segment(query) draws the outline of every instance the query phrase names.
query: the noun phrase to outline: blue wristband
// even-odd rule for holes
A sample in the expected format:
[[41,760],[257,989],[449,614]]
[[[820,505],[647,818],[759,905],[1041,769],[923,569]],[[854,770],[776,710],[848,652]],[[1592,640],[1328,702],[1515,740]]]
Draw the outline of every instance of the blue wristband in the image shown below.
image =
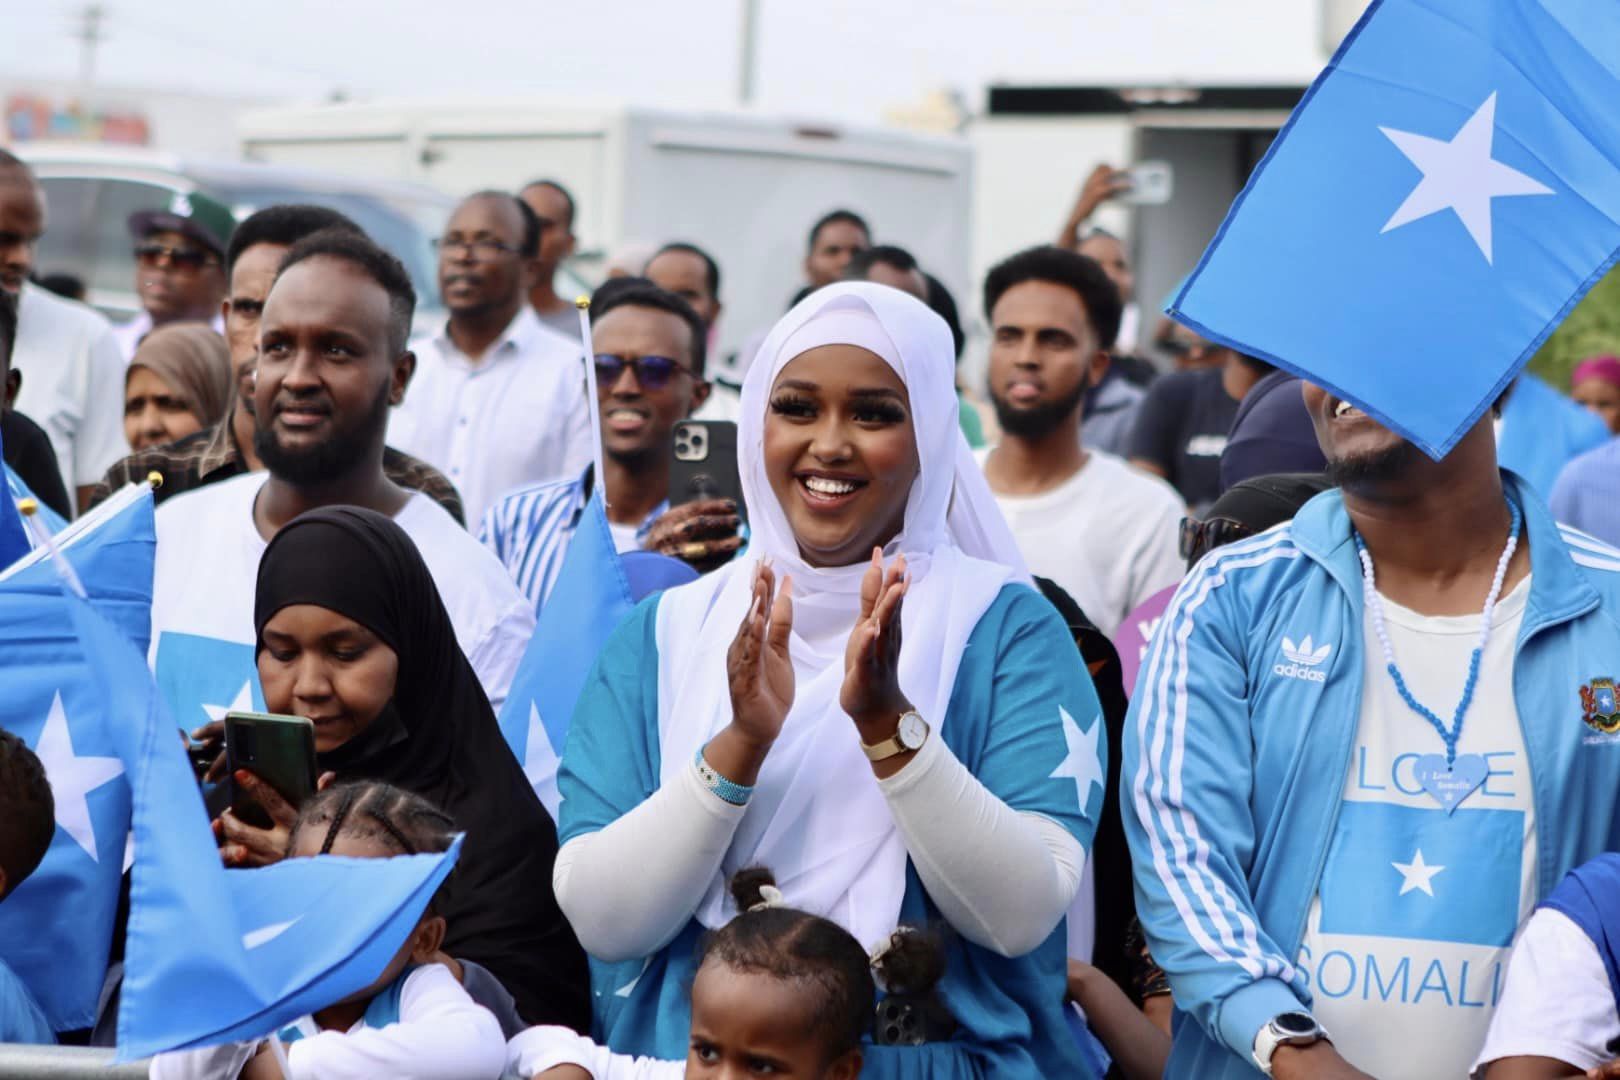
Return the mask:
[[748,803],[754,791],[753,787],[740,785],[722,776],[707,763],[703,755],[703,750],[701,746],[694,756],[694,763],[701,781],[705,787],[723,801],[735,806],[743,806]]

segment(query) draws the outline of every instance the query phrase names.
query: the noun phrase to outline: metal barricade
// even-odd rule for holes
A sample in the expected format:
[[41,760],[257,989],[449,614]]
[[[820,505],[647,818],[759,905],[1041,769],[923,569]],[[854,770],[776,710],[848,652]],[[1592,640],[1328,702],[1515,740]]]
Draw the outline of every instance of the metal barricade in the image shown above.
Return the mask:
[[142,1061],[112,1067],[114,1052],[108,1049],[0,1043],[0,1078],[7,1080],[146,1080],[150,1062]]

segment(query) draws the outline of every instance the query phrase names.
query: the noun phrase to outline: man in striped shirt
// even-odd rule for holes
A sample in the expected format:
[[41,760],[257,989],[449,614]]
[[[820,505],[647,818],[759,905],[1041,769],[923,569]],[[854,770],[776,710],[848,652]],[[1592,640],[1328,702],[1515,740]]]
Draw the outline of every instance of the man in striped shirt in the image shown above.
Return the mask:
[[[711,389],[704,377],[706,327],[687,301],[636,277],[610,280],[593,298],[593,347],[597,372],[607,516],[619,552],[642,548],[681,558],[702,572],[727,562],[742,545],[737,507],[728,500],[698,500],[671,509],[668,502],[672,428],[701,405]],[[511,492],[492,505],[480,521],[479,539],[495,553],[539,611],[555,582],[582,512],[596,481],[593,465],[576,478],[534,484]]]

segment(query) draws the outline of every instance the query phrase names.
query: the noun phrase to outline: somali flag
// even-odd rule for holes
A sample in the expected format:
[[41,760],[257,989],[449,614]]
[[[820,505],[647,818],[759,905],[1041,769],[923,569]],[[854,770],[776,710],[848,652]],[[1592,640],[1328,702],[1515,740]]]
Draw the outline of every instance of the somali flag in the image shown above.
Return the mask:
[[166,1051],[258,1038],[367,987],[380,976],[413,930],[429,900],[452,868],[461,843],[459,836],[448,852],[386,859],[300,858],[259,869],[226,871],[221,862],[189,762],[138,646],[88,603],[64,591],[58,598],[84,653],[96,657],[92,683],[104,701],[117,703],[115,722],[107,726],[112,761],[120,765],[130,793],[134,852],[124,974],[118,1020],[118,1061],[129,1061]]
[[651,552],[617,553],[599,493],[594,493],[585,506],[552,590],[546,601],[499,718],[502,732],[548,812],[556,819],[560,803],[557,782],[559,761],[576,701],[605,641],[636,603],[648,594],[696,579],[696,572],[683,562]]
[[[30,990],[55,1031],[91,1027],[107,969],[130,819],[130,787],[115,741],[124,712],[119,701],[106,695],[93,675],[94,651],[87,651],[74,627],[57,574],[40,548],[0,574],[0,727],[20,737],[40,758],[53,791],[56,829],[43,863],[0,905],[0,957]],[[102,614],[131,639],[144,641],[149,635],[154,548],[153,506],[150,488],[131,485],[56,537],[79,583]],[[7,497],[0,500],[0,515],[16,513]]]
[[1171,315],[1214,340],[1285,367],[1349,400],[1435,457],[1443,456],[1489,407],[1568,312],[1620,255],[1620,4],[1611,0],[1375,0],[1297,108],[1232,208],[1211,245],[1169,309]]

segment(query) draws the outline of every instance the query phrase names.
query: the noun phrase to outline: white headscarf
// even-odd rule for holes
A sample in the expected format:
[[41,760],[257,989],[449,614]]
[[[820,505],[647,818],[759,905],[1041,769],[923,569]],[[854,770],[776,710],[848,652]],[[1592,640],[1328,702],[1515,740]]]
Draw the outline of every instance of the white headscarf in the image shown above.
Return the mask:
[[844,646],[858,616],[860,582],[868,563],[822,569],[806,565],[765,470],[763,434],[769,395],[784,366],[810,349],[833,344],[857,345],[884,359],[906,384],[920,467],[906,506],[902,531],[885,547],[885,559],[904,552],[912,581],[902,609],[903,642],[899,678],[904,694],[937,732],[941,729],[967,637],[1005,584],[1029,579],[1013,539],[959,429],[952,341],[945,323],[921,302],[899,290],[869,283],[845,283],[822,288],[798,304],[771,330],[744,382],[737,444],[741,481],[752,534],[747,556],[663,597],[657,616],[661,781],[670,783],[732,718],[725,656],[750,603],[754,564],[771,558],[778,579],[791,574],[794,632],[789,646],[796,679],[794,704],[760,774],[752,801],[696,916],[705,926],[718,927],[730,919],[725,879],[746,865],[768,866],[790,904],[833,919],[870,947],[888,935],[897,924],[905,880],[906,852],[848,715],[840,707]]

